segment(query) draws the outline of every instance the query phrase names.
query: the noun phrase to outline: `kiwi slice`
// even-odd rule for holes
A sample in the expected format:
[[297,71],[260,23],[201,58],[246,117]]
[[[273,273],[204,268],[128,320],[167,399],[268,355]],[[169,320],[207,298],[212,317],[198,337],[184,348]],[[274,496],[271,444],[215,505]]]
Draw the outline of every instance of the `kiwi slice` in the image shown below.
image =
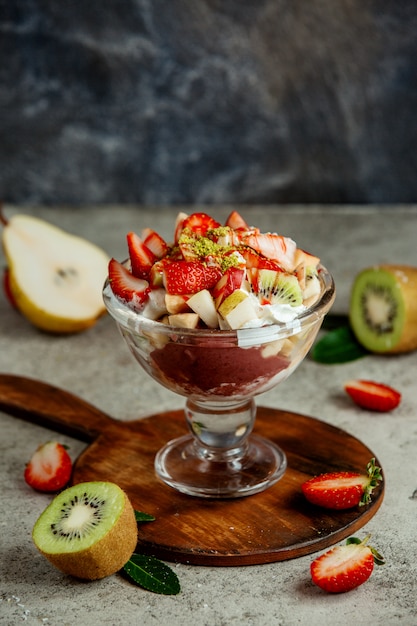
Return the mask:
[[247,269],[247,275],[252,293],[257,296],[261,304],[288,304],[292,306],[300,306],[303,302],[303,295],[297,277],[293,275],[278,271],[266,269]]
[[417,348],[417,268],[403,265],[381,265],[365,269],[356,276],[353,284],[349,308],[350,325],[358,341],[371,352],[380,353],[398,353],[410,351]]
[[54,565],[63,572],[81,579],[92,580],[103,578],[116,572],[126,564],[135,549],[137,541],[137,525],[133,508],[126,494],[114,483],[97,481],[80,483],[68,488],[55,497],[36,522],[32,534],[33,541],[40,552]]

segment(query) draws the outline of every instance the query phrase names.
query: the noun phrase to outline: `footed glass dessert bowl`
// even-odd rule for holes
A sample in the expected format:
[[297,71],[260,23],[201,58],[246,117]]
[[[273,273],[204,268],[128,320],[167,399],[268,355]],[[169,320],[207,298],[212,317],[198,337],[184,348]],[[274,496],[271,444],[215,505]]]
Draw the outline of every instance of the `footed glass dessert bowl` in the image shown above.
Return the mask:
[[332,277],[325,267],[319,265],[318,272],[321,293],[315,303],[289,322],[236,330],[224,330],[204,328],[183,328],[148,319],[114,296],[108,279],[105,284],[103,294],[105,304],[135,358],[148,374],[165,387],[187,398],[185,404],[185,421],[188,427],[188,434],[168,442],[155,456],[155,471],[162,481],[185,494],[208,498],[233,498],[251,495],[262,491],[276,483],[284,474],[287,464],[285,453],[275,443],[252,433],[256,417],[255,396],[267,391],[286,379],[293,372],[306,356],[335,297],[335,289]]

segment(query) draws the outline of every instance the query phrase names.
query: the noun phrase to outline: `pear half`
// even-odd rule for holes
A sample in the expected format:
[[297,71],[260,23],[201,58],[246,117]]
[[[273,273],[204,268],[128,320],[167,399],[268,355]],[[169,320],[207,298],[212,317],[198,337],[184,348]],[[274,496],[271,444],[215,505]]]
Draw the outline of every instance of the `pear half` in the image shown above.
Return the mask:
[[8,219],[4,226],[2,240],[9,272],[9,287],[17,307],[29,321],[42,330],[53,333],[74,333],[90,328],[105,311],[102,296],[102,288],[107,274],[109,257],[102,249],[83,238],[71,234],[41,219],[31,216],[19,214]]

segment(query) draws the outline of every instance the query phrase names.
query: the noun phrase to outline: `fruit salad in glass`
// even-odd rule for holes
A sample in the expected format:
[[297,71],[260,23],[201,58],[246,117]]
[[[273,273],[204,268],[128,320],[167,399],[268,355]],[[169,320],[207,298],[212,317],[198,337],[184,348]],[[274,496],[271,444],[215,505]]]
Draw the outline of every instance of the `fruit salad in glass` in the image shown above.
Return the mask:
[[286,469],[285,453],[274,444],[251,434],[256,413],[253,397],[268,390],[289,376],[306,355],[334,298],[333,279],[317,257],[299,248],[291,238],[275,233],[262,233],[258,228],[249,226],[237,211],[233,211],[223,225],[204,212],[178,213],[171,243],[150,228],[127,234],[128,258],[124,263],[112,258],[104,291],[104,301],[135,358],[152,377],[170,389],[187,397],[185,416],[191,434],[169,443],[156,457],[155,465],[158,475],[168,484],[188,494],[209,497],[234,497],[256,493],[277,481]]

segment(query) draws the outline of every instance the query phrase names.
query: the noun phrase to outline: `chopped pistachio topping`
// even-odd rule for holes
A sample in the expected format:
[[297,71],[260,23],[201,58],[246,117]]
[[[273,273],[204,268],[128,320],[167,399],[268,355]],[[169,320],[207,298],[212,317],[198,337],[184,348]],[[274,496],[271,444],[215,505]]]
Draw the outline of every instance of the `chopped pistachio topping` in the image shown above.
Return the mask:
[[[187,232],[188,229],[181,233],[179,243],[184,245],[195,254],[198,259],[203,262],[214,262],[218,264],[223,272],[231,267],[238,266],[242,260],[239,254],[233,254],[234,247],[230,246],[224,246],[220,244],[208,237],[202,236],[197,237],[189,232]],[[214,234],[219,237],[218,232],[223,231],[222,234],[227,233],[229,227],[221,227],[208,231],[208,235]]]
[[182,233],[179,240],[180,244],[184,244],[188,247],[197,255],[199,259],[203,259],[208,256],[217,256],[221,251],[221,247],[213,241],[206,237],[202,237],[196,238],[187,234]]
[[241,257],[237,254],[230,254],[230,255],[222,257],[221,260],[220,265],[223,273],[228,269],[232,267],[236,267],[240,265],[242,261]]
[[207,234],[208,234],[209,238],[214,237],[214,238],[223,237],[230,233],[233,229],[232,229],[228,226],[219,226],[219,227],[212,229],[209,230]]

